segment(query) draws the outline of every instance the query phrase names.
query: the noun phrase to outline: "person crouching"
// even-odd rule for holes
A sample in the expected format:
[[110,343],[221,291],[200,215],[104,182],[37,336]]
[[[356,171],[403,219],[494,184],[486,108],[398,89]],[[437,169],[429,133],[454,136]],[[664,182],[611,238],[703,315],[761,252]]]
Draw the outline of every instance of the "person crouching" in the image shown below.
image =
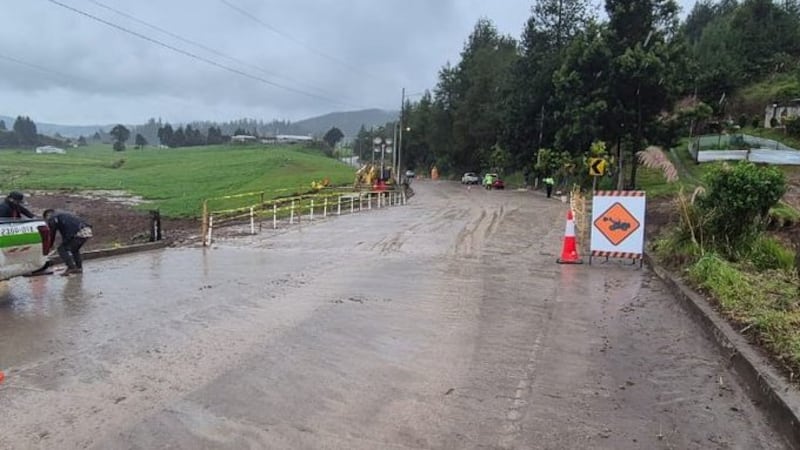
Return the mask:
[[82,219],[71,213],[49,209],[44,211],[43,216],[51,232],[51,239],[54,239],[57,232],[61,234],[61,243],[57,249],[59,255],[67,268],[61,275],[65,276],[82,273],[82,260],[80,252],[81,247],[93,236],[91,225]]

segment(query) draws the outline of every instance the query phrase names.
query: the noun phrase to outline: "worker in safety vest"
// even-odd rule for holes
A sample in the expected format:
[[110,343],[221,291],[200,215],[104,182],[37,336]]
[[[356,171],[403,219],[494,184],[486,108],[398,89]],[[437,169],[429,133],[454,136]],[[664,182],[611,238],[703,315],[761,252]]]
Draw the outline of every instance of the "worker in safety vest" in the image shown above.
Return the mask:
[[484,188],[489,189],[491,184],[491,182],[489,174],[488,173],[484,175],[483,183]]
[[547,176],[543,181],[545,185],[547,198],[551,198],[552,191],[554,184],[554,180],[551,176]]

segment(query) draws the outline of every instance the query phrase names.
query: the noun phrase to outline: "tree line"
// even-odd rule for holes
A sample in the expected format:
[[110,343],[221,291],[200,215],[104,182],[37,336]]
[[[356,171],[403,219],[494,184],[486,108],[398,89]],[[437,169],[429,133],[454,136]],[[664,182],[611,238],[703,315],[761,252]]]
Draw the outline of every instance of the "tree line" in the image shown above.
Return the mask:
[[[402,117],[404,166],[411,168],[437,166],[440,171],[452,173],[477,170],[521,171],[531,175],[552,175],[554,171],[578,171],[590,149],[612,161],[611,172],[619,188],[636,186],[638,160],[635,154],[650,145],[671,146],[697,126],[698,116],[727,118],[726,101],[739,88],[779,72],[800,79],[800,11],[796,0],[774,3],[770,0],[698,2],[682,24],[678,18],[679,8],[674,0],[605,0],[605,21],[592,14],[587,0],[537,0],[520,39],[501,35],[490,20],[479,20],[466,41],[457,64],[445,64],[439,72],[437,85],[420,99],[403,105]],[[357,146],[368,132],[356,139]]]
[[25,147],[29,148],[41,145],[63,145],[65,142],[61,139],[45,136],[38,133],[35,122],[27,116],[18,116],[9,130],[4,120],[0,120],[0,148],[6,148]]

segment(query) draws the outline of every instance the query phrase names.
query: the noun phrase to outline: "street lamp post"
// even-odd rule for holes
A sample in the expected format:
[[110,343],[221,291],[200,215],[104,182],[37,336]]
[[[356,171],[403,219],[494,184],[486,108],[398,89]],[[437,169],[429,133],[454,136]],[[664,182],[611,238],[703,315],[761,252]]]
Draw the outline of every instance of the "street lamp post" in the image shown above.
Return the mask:
[[374,148],[373,155],[379,151],[381,152],[380,179],[385,181],[384,177],[385,169],[385,155],[387,152],[387,147],[389,148],[389,152],[391,152],[391,146],[394,140],[380,137],[376,137],[373,141],[375,146]]

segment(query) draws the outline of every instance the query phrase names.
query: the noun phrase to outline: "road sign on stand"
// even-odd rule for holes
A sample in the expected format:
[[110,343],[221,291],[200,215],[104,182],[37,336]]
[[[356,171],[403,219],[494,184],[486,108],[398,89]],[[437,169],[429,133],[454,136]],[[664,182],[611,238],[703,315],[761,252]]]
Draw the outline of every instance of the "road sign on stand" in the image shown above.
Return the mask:
[[605,173],[606,159],[594,157],[589,159],[589,174],[592,176],[601,176]]
[[640,265],[644,251],[644,236],[646,201],[645,191],[599,191],[594,194],[592,206],[592,223],[590,245],[590,265],[593,257],[618,258],[640,260]]

